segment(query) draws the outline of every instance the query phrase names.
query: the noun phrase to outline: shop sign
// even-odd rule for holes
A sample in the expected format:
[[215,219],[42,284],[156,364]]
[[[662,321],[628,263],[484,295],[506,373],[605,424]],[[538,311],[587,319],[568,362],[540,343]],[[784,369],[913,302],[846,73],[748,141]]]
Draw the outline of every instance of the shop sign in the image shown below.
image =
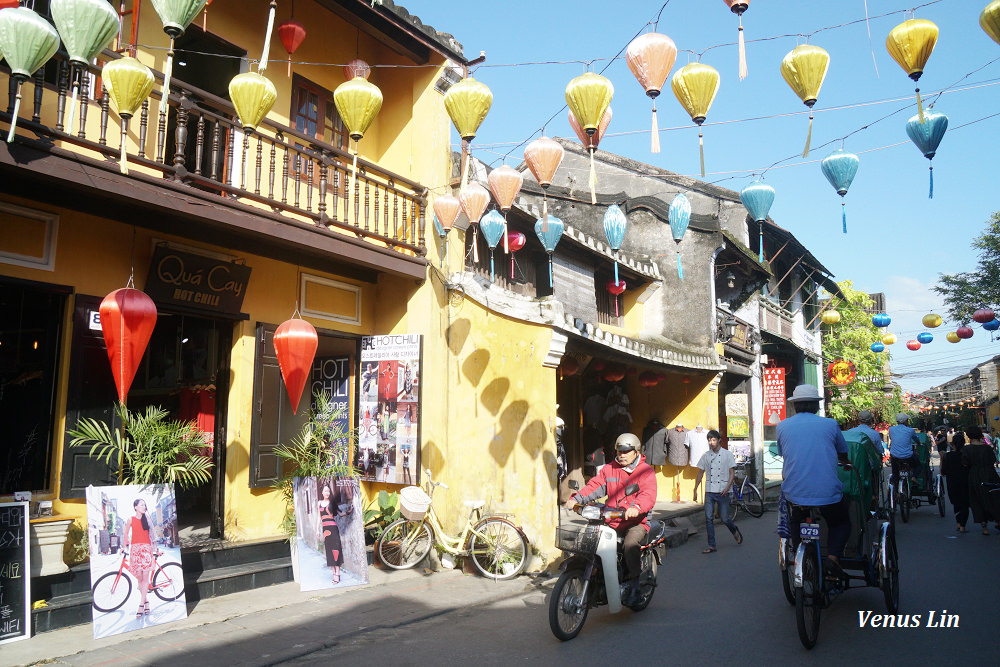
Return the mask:
[[852,362],[844,360],[837,360],[829,364],[828,369],[828,375],[830,379],[834,384],[843,386],[852,382],[856,377],[856,369]]
[[0,644],[29,638],[31,633],[30,617],[31,613],[30,595],[29,502],[0,503]]
[[[349,383],[351,372],[350,356],[339,356],[338,357],[316,358],[313,363],[311,378],[310,395],[312,399],[311,409],[317,411],[316,398],[317,392],[324,392],[332,401],[331,406],[334,410],[336,416],[332,423],[340,425],[338,431],[344,435],[337,444],[344,448],[340,451],[346,451],[349,439],[350,398],[349,393]],[[349,462],[343,461],[344,465]]]
[[750,426],[749,417],[742,415],[727,415],[727,437],[732,438],[744,438],[749,436]]
[[238,314],[241,310],[251,271],[251,267],[182,251],[160,244],[154,251],[144,291],[159,305],[174,305],[196,308],[221,314]]
[[785,368],[764,368],[764,423],[768,425],[776,425],[785,418],[786,408]]

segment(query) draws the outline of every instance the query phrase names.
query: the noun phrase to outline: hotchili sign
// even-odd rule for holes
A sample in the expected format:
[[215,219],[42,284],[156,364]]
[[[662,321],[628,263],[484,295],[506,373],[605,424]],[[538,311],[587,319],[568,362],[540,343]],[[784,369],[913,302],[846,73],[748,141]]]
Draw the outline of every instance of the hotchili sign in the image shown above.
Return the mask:
[[219,313],[236,314],[240,312],[251,272],[251,267],[178,250],[162,245],[155,248],[144,291],[159,305],[174,304]]

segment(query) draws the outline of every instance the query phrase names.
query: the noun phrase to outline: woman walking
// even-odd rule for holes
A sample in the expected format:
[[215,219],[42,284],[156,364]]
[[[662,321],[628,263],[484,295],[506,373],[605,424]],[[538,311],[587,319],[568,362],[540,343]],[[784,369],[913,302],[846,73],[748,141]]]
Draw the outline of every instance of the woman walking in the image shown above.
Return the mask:
[[948,497],[953,507],[958,532],[965,533],[969,514],[969,501],[968,470],[962,466],[962,450],[965,445],[965,439],[963,434],[957,433],[952,440],[952,450],[947,452],[942,455],[940,471],[946,480]]
[[137,579],[140,596],[140,602],[136,615],[137,620],[151,613],[147,597],[154,557],[150,536],[150,525],[146,516],[147,508],[145,501],[138,497],[133,504],[135,514],[126,525],[124,538],[125,544],[129,551],[129,569]]
[[987,491],[982,487],[982,483],[1000,483],[995,467],[998,458],[992,448],[984,443],[981,429],[977,426],[970,426],[965,429],[965,433],[969,440],[969,444],[964,447],[962,453],[962,464],[968,471],[969,498],[974,522],[981,524],[983,535],[989,535],[988,522],[992,519],[1000,529],[1000,517],[993,515],[990,510]]

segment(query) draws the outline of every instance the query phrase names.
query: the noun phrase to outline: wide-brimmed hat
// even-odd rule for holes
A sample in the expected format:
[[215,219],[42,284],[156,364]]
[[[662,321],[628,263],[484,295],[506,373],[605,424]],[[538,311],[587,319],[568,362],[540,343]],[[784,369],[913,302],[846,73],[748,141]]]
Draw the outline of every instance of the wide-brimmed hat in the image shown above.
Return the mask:
[[812,401],[813,402],[818,402],[823,400],[816,386],[809,384],[802,384],[795,387],[792,395],[789,400],[793,403]]

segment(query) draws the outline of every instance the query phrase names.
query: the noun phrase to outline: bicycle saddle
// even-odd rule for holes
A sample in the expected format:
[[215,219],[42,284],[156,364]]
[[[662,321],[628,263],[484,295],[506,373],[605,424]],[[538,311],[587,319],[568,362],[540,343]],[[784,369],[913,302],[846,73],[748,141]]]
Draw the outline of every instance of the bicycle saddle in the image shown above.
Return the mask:
[[464,506],[470,509],[478,509],[482,508],[485,504],[485,500],[467,500],[463,502]]

